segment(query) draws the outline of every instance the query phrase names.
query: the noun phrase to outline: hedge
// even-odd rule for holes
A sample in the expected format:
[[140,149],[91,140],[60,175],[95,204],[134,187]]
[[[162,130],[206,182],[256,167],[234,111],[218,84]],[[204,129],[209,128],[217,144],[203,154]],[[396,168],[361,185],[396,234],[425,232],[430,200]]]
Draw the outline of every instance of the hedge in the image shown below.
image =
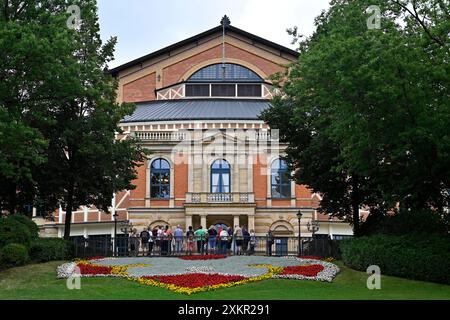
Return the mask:
[[26,226],[30,232],[32,239],[37,239],[39,235],[39,229],[36,223],[26,216],[21,214],[16,214],[12,215],[9,215],[7,219],[15,221],[20,223]]
[[6,245],[0,249],[0,268],[5,268],[19,266],[23,265],[29,261],[28,249],[24,245],[15,243],[11,243]]
[[432,235],[425,237],[407,235],[403,236],[378,234],[380,235],[367,236],[348,240],[343,240],[340,244],[340,248],[344,264],[353,269],[364,271],[371,265],[379,265],[382,274],[396,276],[411,279],[450,284],[450,241],[447,236],[437,235]]
[[58,238],[39,238],[31,244],[30,249],[30,256],[33,261],[40,262],[45,262],[55,260],[69,260],[72,256],[72,244],[68,241]]
[[32,241],[33,237],[28,227],[24,224],[19,222],[15,219],[12,219],[8,217],[2,217],[0,220],[0,249],[9,244],[14,243],[23,245],[28,248]]

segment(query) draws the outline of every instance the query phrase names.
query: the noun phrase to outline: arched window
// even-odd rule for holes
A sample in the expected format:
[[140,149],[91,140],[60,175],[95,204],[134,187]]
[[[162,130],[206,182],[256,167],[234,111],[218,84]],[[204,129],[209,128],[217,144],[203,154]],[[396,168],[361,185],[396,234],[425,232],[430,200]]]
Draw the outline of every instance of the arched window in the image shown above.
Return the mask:
[[211,193],[230,193],[230,164],[225,160],[221,159],[215,161],[211,166]]
[[150,181],[150,194],[151,198],[161,199],[165,199],[170,197],[170,166],[169,162],[163,159],[157,159],[152,162],[151,166]]
[[190,82],[220,82],[224,81],[231,82],[261,82],[264,80],[251,70],[243,66],[236,64],[227,63],[223,64],[221,63],[209,65],[195,72],[187,81]]
[[280,159],[276,159],[272,164],[271,171],[271,190],[272,198],[291,198],[291,182],[287,164],[284,160]]

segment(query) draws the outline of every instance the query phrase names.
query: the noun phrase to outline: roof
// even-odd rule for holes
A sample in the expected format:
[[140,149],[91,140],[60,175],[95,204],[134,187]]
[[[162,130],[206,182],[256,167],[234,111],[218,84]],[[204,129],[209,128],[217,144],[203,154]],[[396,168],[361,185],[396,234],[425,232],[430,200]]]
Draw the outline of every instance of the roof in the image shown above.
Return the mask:
[[137,122],[165,121],[176,120],[257,120],[261,112],[271,106],[269,101],[265,100],[235,99],[181,99],[179,100],[159,100],[140,103],[136,103],[136,108],[134,112],[131,116],[127,116],[121,121],[122,123]]
[[[203,38],[207,37],[219,32],[222,33],[222,25],[218,26],[196,35],[171,45],[151,53],[138,58],[107,71],[114,76],[115,76],[121,71],[133,66],[143,63],[145,61],[158,56],[166,54],[170,54],[170,52],[182,47],[190,43],[196,42]],[[233,26],[228,25],[225,29],[235,33],[241,35],[250,39],[254,42],[258,42],[266,46],[274,48],[278,50],[282,53],[288,54],[296,57],[300,56],[298,52],[289,48],[280,45],[255,35]]]

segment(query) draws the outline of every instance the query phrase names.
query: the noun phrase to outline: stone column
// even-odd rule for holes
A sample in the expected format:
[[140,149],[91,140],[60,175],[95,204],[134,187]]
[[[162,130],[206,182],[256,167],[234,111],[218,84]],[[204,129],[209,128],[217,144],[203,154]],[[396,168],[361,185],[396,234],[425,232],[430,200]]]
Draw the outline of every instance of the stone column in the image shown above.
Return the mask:
[[186,218],[186,222],[185,231],[187,231],[189,226],[192,226],[192,215],[186,215],[185,218]]
[[248,215],[248,231],[252,230],[253,229],[254,231],[255,227],[255,222],[254,215]]
[[202,215],[200,216],[201,220],[200,223],[203,228],[207,228],[206,223],[207,225],[206,216],[207,215]]
[[234,215],[233,218],[233,225],[232,227],[234,231],[235,226],[240,225],[239,219],[239,215]]

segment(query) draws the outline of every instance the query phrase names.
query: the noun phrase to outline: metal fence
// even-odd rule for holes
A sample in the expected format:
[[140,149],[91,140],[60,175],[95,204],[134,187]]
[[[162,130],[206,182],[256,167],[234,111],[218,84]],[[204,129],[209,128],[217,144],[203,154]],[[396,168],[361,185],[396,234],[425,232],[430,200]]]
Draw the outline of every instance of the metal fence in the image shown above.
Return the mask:
[[83,237],[77,237],[72,239],[74,246],[74,256],[80,258],[87,258],[95,256],[117,256],[121,257],[128,256],[174,256],[200,254],[252,255],[284,256],[289,255],[294,255],[328,257],[339,257],[338,240],[332,240],[328,238],[320,237],[302,237],[299,245],[299,238],[282,236],[268,237],[263,236],[239,238],[233,237],[209,239],[202,237],[186,238],[188,237],[152,237],[147,241],[142,242],[142,239],[133,237],[117,237],[115,245],[115,239],[109,236],[92,236],[87,239]]

